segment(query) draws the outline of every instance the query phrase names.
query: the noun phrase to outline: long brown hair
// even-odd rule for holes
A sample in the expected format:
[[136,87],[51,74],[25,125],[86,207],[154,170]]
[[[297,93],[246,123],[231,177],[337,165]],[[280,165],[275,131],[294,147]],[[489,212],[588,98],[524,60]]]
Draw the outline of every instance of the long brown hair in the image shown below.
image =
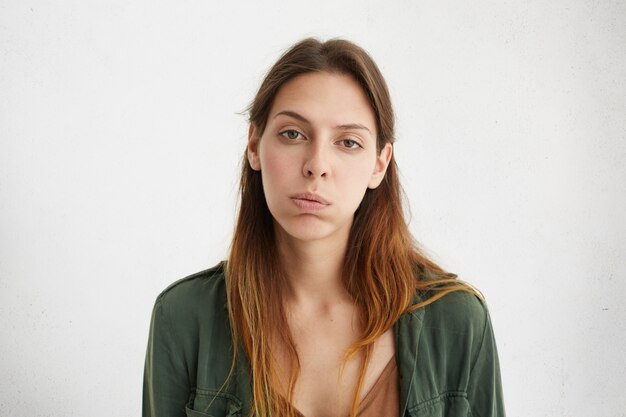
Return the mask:
[[[244,153],[240,186],[241,203],[226,269],[228,304],[235,355],[240,344],[244,346],[252,371],[252,413],[261,416],[294,416],[295,410],[290,404],[299,369],[298,355],[286,321],[281,292],[286,282],[279,260],[272,218],[265,199],[260,172],[252,170]],[[351,417],[356,415],[364,378],[374,341],[394,325],[401,315],[430,303],[450,292],[470,288],[455,280],[421,251],[409,231],[403,210],[403,193],[399,182],[397,166],[392,156],[382,183],[376,189],[368,189],[355,215],[349,237],[342,275],[344,285],[358,309],[362,325],[361,337],[346,351],[345,362],[360,352],[362,358],[360,372],[351,407]],[[264,131],[269,113],[277,93],[286,82],[301,74],[323,71],[348,75],[359,83],[369,100],[376,119],[377,145],[378,152],[388,143],[394,144],[394,115],[387,86],[376,64],[364,50],[349,41],[336,39],[323,42],[309,38],[294,44],[270,69],[249,108],[249,120],[260,137]],[[289,359],[291,374],[286,386],[287,402],[280,394],[275,360],[270,346],[282,345]],[[425,301],[415,302],[417,293],[424,293],[436,288]],[[426,275],[436,276],[441,279],[425,279]]]

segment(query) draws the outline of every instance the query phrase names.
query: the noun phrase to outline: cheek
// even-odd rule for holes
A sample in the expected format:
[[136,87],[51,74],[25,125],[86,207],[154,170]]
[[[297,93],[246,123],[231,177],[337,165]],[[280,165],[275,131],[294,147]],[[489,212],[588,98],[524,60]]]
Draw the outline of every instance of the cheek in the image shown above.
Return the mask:
[[365,160],[363,161],[351,161],[351,163],[346,164],[335,170],[335,180],[339,189],[338,191],[343,195],[350,198],[352,205],[359,205],[366,191],[374,169],[374,163],[369,160]]
[[276,196],[288,188],[289,182],[297,171],[295,158],[291,158],[282,150],[272,146],[266,146],[261,148],[260,152],[261,172],[264,190],[269,203],[271,204],[271,200]]
[[293,174],[294,166],[293,162],[290,162],[290,158],[285,158],[287,156],[270,148],[261,154],[261,164],[262,176],[268,180],[275,181],[279,181]]
[[356,188],[366,187],[370,180],[375,167],[375,163],[373,158],[363,158],[349,161],[349,163],[339,164],[338,169],[335,171],[338,177],[340,177],[342,181],[348,181],[352,183],[355,189]]

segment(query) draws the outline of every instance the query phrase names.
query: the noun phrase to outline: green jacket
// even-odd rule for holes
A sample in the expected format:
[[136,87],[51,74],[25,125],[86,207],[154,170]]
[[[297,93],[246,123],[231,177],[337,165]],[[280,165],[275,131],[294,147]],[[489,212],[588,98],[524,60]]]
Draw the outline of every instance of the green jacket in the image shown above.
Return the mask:
[[[220,391],[229,372],[232,356],[232,343],[226,301],[226,292],[223,263],[175,282],[158,296],[153,311],[144,374],[143,417],[197,417],[248,416],[251,401],[250,368],[244,352],[240,350],[234,378]],[[446,417],[504,417],[499,367],[495,342],[487,309],[475,296],[462,292],[455,292],[421,309],[404,315],[395,324],[396,344],[396,355],[400,377],[401,416]]]

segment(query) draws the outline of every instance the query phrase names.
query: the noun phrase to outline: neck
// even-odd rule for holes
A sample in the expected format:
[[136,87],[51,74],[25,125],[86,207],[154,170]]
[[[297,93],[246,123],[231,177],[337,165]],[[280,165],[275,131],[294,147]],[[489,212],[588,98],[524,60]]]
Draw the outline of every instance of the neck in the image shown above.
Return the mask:
[[347,236],[341,239],[333,238],[310,241],[304,241],[296,239],[288,235],[281,230],[277,230],[277,239],[279,254],[288,282],[285,294],[285,301],[290,304],[294,304],[316,308],[327,308],[340,303],[350,302],[350,297],[342,284],[342,271],[347,245]]

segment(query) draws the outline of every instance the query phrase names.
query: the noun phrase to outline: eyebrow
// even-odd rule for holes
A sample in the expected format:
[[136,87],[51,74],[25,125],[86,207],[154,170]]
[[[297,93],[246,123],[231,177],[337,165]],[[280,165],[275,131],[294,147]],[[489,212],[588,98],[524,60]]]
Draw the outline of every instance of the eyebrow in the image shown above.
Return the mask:
[[[281,115],[285,115],[293,118],[310,125],[310,121],[300,114],[293,111],[287,110],[279,112],[273,117],[275,118]],[[347,130],[352,129],[360,129],[365,130],[372,134],[369,128],[368,128],[362,124],[358,123],[349,123],[347,124],[342,124],[334,127],[337,129]]]

